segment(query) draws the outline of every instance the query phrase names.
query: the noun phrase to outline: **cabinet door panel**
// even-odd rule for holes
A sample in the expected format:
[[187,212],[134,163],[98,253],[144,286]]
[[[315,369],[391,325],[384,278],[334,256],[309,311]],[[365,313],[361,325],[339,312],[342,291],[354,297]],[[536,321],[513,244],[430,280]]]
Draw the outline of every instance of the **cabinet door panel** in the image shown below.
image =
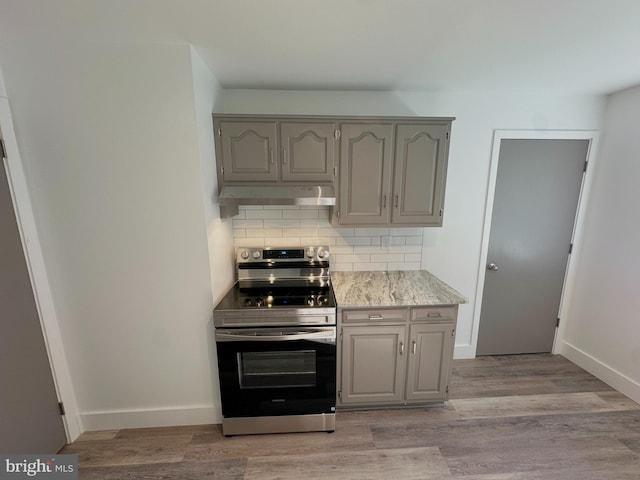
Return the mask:
[[386,224],[389,220],[391,160],[392,125],[344,124],[340,127],[342,133],[340,151],[340,206],[338,223],[342,225],[373,224]]
[[404,326],[382,326],[378,327],[343,327],[342,354],[342,404],[376,404],[402,401],[402,389],[403,383],[404,361],[406,355]]
[[445,400],[454,340],[453,334],[454,328],[452,324],[421,324],[410,326],[409,351],[409,358],[407,374],[406,395],[407,401],[424,401]]
[[304,181],[333,182],[334,174],[333,170],[335,163],[335,147],[336,141],[334,137],[335,123],[281,123],[280,128],[282,155],[282,181]]
[[222,149],[222,158],[224,169],[223,177],[225,181],[248,181],[277,180],[278,172],[276,163],[277,147],[276,122],[229,122],[220,122]]
[[420,224],[425,225],[432,224],[436,225],[441,224],[440,211],[443,207],[443,203],[448,145],[447,134],[449,128],[448,124],[434,125],[398,125],[396,133],[394,183],[392,222],[402,224]]

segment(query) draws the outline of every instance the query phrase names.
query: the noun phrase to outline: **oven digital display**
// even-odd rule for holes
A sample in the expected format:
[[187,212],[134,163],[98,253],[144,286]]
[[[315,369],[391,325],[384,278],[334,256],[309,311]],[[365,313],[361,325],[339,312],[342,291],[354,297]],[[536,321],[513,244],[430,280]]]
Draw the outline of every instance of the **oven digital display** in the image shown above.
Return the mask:
[[275,250],[263,250],[263,259],[299,259],[304,258],[304,249],[277,249]]

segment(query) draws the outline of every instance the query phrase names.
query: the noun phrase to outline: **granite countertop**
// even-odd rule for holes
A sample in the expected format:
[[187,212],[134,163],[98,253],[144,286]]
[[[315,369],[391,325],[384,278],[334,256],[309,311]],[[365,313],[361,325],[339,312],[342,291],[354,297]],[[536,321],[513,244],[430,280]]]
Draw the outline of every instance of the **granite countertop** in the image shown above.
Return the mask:
[[468,303],[467,298],[426,270],[413,271],[331,272],[332,283],[338,307],[381,307],[431,305],[450,305]]

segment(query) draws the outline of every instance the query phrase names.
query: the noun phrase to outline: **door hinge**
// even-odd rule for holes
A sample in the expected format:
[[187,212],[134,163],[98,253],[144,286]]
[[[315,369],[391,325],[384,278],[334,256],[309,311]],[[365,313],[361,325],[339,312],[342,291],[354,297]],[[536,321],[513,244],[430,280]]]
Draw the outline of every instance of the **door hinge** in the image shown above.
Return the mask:
[[337,128],[334,132],[334,137],[337,141],[338,140],[341,138],[341,131],[338,129]]
[[585,161],[584,163],[583,172],[586,172],[587,170],[588,165],[588,161]]
[[0,152],[1,158],[5,159],[8,158],[7,155],[6,147],[4,141],[4,140],[1,136],[0,138]]
[[64,406],[62,402],[59,402],[58,404],[60,415],[64,416],[65,415],[65,411]]
[[573,243],[571,243],[569,247],[569,252],[567,253],[571,254],[572,252],[573,247]]
[[220,127],[219,129],[218,127],[217,132],[218,136],[221,137],[222,132]]
[[560,318],[558,316],[556,323],[556,327],[559,327],[560,322]]

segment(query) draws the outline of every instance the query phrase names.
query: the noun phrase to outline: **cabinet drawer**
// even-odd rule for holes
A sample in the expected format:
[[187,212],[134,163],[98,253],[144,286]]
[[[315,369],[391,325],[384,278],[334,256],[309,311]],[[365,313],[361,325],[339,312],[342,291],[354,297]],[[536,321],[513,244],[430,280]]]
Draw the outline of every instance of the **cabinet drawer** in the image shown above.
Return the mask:
[[364,310],[344,310],[342,313],[342,323],[361,323],[376,324],[388,322],[405,322],[408,317],[408,313],[406,309],[368,309]]
[[456,307],[420,307],[420,308],[411,308],[411,321],[428,322],[433,323],[454,322],[456,318]]

